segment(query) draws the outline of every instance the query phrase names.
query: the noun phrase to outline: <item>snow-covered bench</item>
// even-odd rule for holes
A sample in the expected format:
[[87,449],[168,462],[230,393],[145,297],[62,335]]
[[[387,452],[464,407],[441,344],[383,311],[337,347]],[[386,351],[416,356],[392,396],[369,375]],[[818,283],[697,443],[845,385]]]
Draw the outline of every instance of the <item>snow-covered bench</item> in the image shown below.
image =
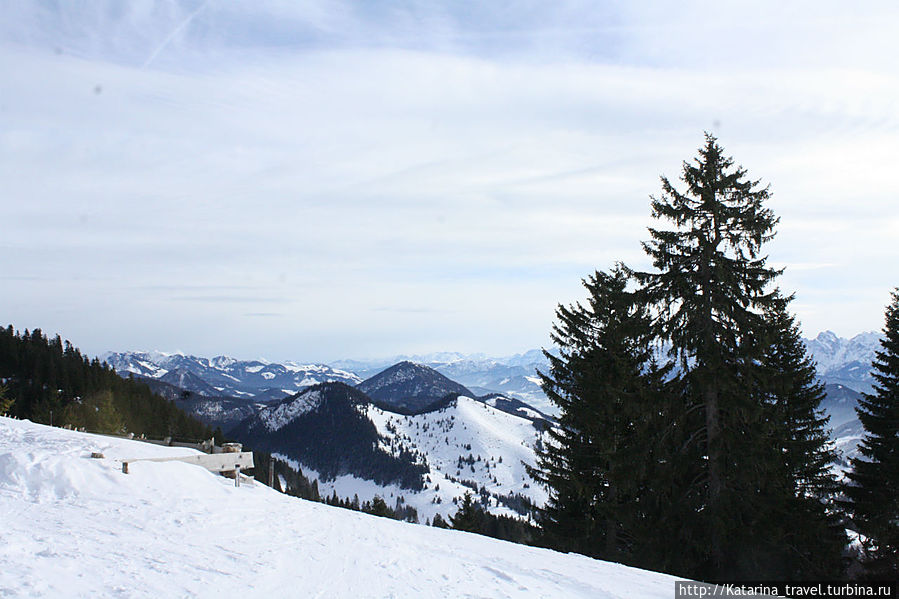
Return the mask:
[[241,470],[246,470],[254,467],[253,452],[229,452],[228,453],[206,454],[198,454],[174,457],[126,459],[122,461],[122,472],[126,474],[129,472],[129,463],[144,461],[157,462],[178,461],[201,466],[211,471],[225,474],[234,473],[237,484],[239,484]]

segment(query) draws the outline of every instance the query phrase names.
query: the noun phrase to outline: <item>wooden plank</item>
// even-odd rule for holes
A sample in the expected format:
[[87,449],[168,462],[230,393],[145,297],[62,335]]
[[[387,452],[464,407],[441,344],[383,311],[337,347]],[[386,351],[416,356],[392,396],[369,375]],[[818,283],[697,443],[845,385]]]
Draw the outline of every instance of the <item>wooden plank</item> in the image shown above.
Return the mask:
[[198,454],[186,456],[158,458],[143,458],[123,460],[123,472],[128,474],[128,464],[141,461],[159,462],[178,461],[201,466],[213,472],[223,472],[249,469],[254,467],[253,452],[235,452],[233,453],[209,454]]

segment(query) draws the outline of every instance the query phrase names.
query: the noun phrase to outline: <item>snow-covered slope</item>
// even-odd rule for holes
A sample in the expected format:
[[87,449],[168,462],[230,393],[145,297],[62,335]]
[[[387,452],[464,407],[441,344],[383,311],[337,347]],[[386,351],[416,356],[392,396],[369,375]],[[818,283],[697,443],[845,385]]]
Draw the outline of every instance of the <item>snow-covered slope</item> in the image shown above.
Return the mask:
[[[396,451],[397,447],[411,448],[422,456],[429,469],[425,488],[418,493],[404,492],[405,503],[417,508],[420,519],[431,518],[438,512],[446,518],[458,509],[453,502],[470,490],[475,497],[482,496],[487,510],[498,515],[519,516],[511,507],[517,494],[526,497],[535,505],[542,506],[547,498],[545,490],[529,478],[524,465],[535,465],[534,449],[540,438],[540,433],[529,420],[506,413],[469,397],[460,397],[443,409],[414,416],[398,415],[369,405],[367,414],[387,441],[387,448]],[[320,482],[320,488],[330,485]],[[369,499],[361,494],[359,499]]]
[[840,384],[826,384],[825,389],[826,397],[820,406],[830,418],[828,425],[833,429],[850,422],[859,422],[855,411],[859,401],[862,397],[861,393]]
[[[675,578],[577,556],[522,546],[475,535],[394,521],[287,497],[261,485],[234,487],[232,482],[185,463],[138,462],[122,475],[119,462],[122,458],[171,456],[189,451],[67,431],[0,417],[0,564],[0,595],[48,597],[278,597],[286,595],[332,597],[671,597]],[[103,452],[105,459],[90,459],[93,451]]]
[[230,436],[258,450],[284,455],[318,471],[326,480],[348,472],[382,484],[396,483],[407,489],[421,489],[426,468],[410,451],[386,451],[380,447],[385,441],[365,413],[371,401],[364,393],[343,383],[322,383],[307,389],[278,403],[264,408],[229,431]]
[[844,472],[850,468],[850,459],[861,457],[859,446],[866,433],[860,421],[856,418],[833,428],[832,435],[834,446],[840,457],[834,466],[838,472]]

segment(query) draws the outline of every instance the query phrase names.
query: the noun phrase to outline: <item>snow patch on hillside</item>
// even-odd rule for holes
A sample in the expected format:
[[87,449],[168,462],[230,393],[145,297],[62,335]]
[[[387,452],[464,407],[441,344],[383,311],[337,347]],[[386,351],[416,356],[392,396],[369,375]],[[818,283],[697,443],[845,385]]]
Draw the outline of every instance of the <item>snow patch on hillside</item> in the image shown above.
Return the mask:
[[292,399],[271,407],[265,408],[259,412],[260,419],[266,428],[271,431],[277,431],[297,417],[318,407],[322,400],[322,396],[318,390],[310,390]]

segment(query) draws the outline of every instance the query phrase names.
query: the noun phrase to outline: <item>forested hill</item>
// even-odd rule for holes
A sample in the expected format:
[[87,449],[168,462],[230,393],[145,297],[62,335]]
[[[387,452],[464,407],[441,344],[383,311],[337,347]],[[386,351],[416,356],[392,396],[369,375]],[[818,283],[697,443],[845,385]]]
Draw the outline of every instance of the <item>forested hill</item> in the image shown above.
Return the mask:
[[159,438],[170,436],[181,439],[209,439],[213,433],[209,427],[191,418],[169,401],[155,394],[143,383],[119,377],[112,369],[97,359],[90,360],[69,342],[61,340],[59,336],[49,339],[38,329],[20,334],[11,325],[4,329],[0,328],[0,399],[0,407],[12,402],[5,410],[11,415],[41,423],[51,423],[57,426],[69,425],[97,432],[131,432]]

